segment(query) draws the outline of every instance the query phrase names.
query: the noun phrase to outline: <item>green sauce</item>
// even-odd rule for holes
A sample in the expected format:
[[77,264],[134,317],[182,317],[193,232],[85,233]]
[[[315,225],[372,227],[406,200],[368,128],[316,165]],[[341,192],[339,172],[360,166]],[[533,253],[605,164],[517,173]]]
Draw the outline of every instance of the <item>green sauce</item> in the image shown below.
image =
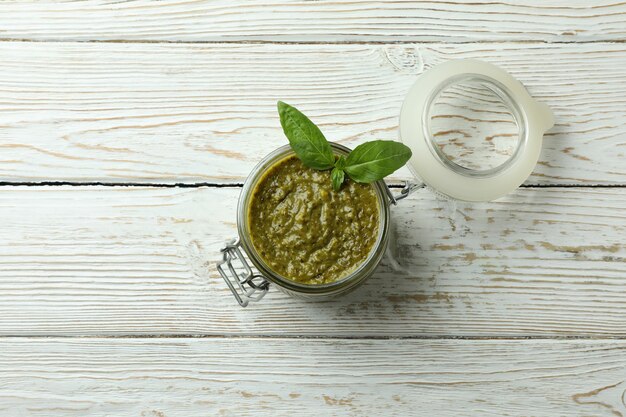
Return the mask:
[[380,216],[376,194],[372,184],[359,184],[347,179],[338,193],[331,188],[330,171],[318,171],[307,167],[294,155],[280,161],[268,169],[253,191],[248,213],[251,240],[256,251],[272,270],[284,277],[297,282],[311,285],[335,282],[347,276],[367,259],[378,237],[379,221]]

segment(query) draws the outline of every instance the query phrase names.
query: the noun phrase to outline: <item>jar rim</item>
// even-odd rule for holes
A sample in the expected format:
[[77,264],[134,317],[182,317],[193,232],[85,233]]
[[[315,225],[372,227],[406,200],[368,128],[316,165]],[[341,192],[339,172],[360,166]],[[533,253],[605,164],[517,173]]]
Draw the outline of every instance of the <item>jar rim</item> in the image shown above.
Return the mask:
[[[237,229],[244,251],[256,268],[271,282],[285,289],[301,293],[318,293],[329,294],[340,291],[344,291],[356,285],[369,276],[379,264],[387,245],[389,233],[389,202],[386,185],[382,179],[372,184],[376,193],[379,209],[379,223],[377,239],[366,259],[357,268],[341,279],[333,282],[322,284],[304,284],[289,279],[272,270],[259,255],[252,243],[249,232],[248,206],[256,185],[266,171],[280,160],[296,154],[288,144],[276,149],[264,157],[251,171],[245,182],[239,197],[237,209]],[[334,152],[346,156],[351,150],[343,145],[331,142],[331,146]]]
[[[517,160],[522,153],[527,143],[528,122],[520,108],[519,104],[514,98],[508,87],[496,79],[487,75],[469,72],[453,76],[443,81],[432,90],[426,100],[421,122],[428,147],[431,153],[443,164],[454,172],[465,176],[482,178],[489,177],[506,170]],[[517,134],[518,138],[513,153],[504,161],[500,164],[491,168],[483,169],[473,169],[460,165],[445,155],[437,144],[431,128],[430,119],[432,110],[437,99],[446,89],[454,85],[472,82],[479,83],[495,94],[508,109],[517,127]]]
[[[534,100],[522,84],[501,68],[485,62],[471,59],[463,59],[444,62],[423,72],[410,88],[403,102],[400,114],[400,140],[412,150],[412,156],[407,164],[412,173],[420,180],[440,194],[456,199],[466,201],[491,201],[512,191],[520,185],[529,177],[539,158],[544,133],[554,125],[554,116],[547,106]],[[436,96],[438,88],[446,83],[458,81],[457,75],[461,79],[469,77],[480,77],[480,81],[505,103],[516,120],[518,127],[518,146],[509,159],[493,169],[478,170],[468,169],[460,165],[452,163],[437,153],[438,146],[434,146],[430,133],[424,130],[430,126],[428,118],[430,103]]]

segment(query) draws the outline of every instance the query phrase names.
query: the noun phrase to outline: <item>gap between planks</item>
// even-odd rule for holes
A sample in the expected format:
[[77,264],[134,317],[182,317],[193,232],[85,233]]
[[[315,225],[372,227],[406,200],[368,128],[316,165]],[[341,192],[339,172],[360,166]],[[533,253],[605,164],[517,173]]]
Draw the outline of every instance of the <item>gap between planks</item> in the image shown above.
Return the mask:
[[283,340],[304,339],[319,340],[436,340],[501,341],[547,340],[562,341],[590,340],[597,341],[626,340],[626,336],[611,336],[603,335],[599,336],[585,335],[549,335],[508,336],[486,335],[478,336],[456,335],[436,335],[382,336],[370,335],[366,336],[304,335],[241,334],[237,335],[224,333],[216,334],[147,334],[126,334],[56,335],[43,335],[39,334],[29,335],[0,335],[0,340],[5,339],[260,339]]
[[[243,187],[244,183],[213,183],[209,182],[189,183],[158,183],[124,182],[120,183],[114,182],[83,182],[61,181],[20,182],[13,182],[9,181],[5,182],[0,182],[0,187],[31,187],[52,186],[89,187],[127,187],[150,188],[200,188],[204,187],[215,188],[239,188]],[[579,188],[583,189],[588,188],[626,188],[626,184],[523,184],[518,187],[521,188]],[[403,188],[404,184],[396,183],[386,184],[390,188]]]
[[404,45],[450,43],[455,44],[554,44],[562,45],[569,44],[589,44],[600,43],[617,44],[626,43],[626,39],[621,39],[617,38],[608,40],[599,39],[591,40],[578,40],[574,41],[562,40],[521,40],[509,39],[458,40],[451,42],[442,39],[420,40],[388,40],[350,41],[346,40],[332,41],[297,41],[245,40],[228,40],[224,39],[218,40],[193,41],[171,40],[151,40],[111,39],[107,40],[89,39],[88,40],[55,38],[45,39],[13,38],[0,38],[0,42],[46,43],[93,43],[116,44],[161,44],[218,45],[222,44],[235,45],[318,45],[322,46],[327,45]]

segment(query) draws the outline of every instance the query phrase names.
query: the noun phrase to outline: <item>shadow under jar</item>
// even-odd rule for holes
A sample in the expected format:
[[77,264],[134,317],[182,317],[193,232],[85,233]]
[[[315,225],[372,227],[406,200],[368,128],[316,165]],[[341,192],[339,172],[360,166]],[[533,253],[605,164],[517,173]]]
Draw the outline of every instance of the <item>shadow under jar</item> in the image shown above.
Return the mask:
[[[296,281],[280,274],[266,262],[253,243],[249,212],[255,192],[266,173],[282,161],[295,154],[288,144],[277,149],[265,157],[252,171],[246,180],[239,198],[237,210],[237,220],[238,238],[232,240],[222,251],[224,257],[218,265],[218,270],[230,288],[240,305],[245,307],[250,301],[258,301],[267,293],[270,283],[282,291],[292,296],[305,299],[322,300],[344,294],[352,290],[371,276],[383,257],[389,240],[390,205],[402,197],[393,197],[383,180],[370,184],[374,193],[378,211],[378,224],[375,242],[364,260],[346,275],[333,282],[318,284],[308,284]],[[347,156],[351,149],[335,143],[331,143],[334,154]]]

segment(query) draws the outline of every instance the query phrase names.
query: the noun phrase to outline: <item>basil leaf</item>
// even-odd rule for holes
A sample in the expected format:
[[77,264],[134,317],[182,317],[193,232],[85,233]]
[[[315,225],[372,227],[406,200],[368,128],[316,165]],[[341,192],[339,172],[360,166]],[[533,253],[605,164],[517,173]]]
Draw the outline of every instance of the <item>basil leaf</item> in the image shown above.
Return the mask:
[[335,167],[331,172],[331,179],[333,188],[335,191],[339,191],[342,184],[343,184],[345,177],[344,172],[342,169]]
[[289,141],[291,147],[304,164],[309,167],[314,169],[321,170],[332,168],[335,162],[335,158],[331,146],[317,126],[306,116],[294,107],[283,102],[279,101],[277,105],[282,128]]
[[391,141],[376,140],[359,145],[347,156],[345,170],[352,180],[362,183],[369,183],[379,180],[392,173],[404,165],[410,158],[412,154],[410,149],[402,143]]
[[338,157],[335,163],[335,167],[342,170],[345,168],[346,160],[346,158],[342,155]]

